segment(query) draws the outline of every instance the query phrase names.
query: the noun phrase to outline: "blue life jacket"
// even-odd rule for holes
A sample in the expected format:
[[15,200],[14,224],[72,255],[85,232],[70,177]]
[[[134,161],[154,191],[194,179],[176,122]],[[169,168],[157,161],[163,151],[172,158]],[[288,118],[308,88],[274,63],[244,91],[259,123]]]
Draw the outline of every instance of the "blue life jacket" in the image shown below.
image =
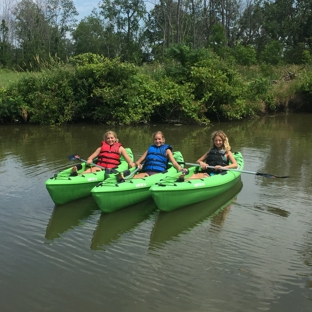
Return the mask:
[[144,171],[163,172],[165,172],[167,169],[168,160],[166,154],[167,149],[173,150],[171,146],[167,144],[164,144],[160,146],[151,145],[148,149],[143,168]]

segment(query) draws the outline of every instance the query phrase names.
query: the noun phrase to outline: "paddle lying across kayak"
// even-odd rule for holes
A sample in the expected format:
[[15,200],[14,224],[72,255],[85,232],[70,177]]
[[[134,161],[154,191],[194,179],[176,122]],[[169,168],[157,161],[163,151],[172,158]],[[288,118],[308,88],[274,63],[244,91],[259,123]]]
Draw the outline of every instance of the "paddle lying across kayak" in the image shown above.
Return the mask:
[[[46,187],[52,199],[55,204],[64,204],[74,200],[89,196],[91,195],[91,189],[99,183],[110,177],[114,177],[116,181],[116,176],[118,172],[122,172],[128,169],[128,164],[122,155],[120,159],[120,164],[114,171],[110,172],[103,170],[90,173],[81,173],[88,169],[86,162],[81,162],[82,168],[78,172],[78,176],[70,176],[71,174],[72,167],[66,169],[55,175],[49,179],[45,183]],[[130,148],[125,148],[129,156],[133,161],[133,154]],[[79,157],[76,157],[77,160],[83,160]]]
[[[149,188],[156,183],[166,178],[180,175],[170,161],[166,173],[158,173],[147,177],[135,179],[135,178],[121,182],[117,182],[115,177],[108,179],[96,186],[91,191],[92,195],[101,211],[109,213],[149,199],[151,195]],[[182,154],[178,151],[172,153],[177,163],[182,163],[184,162]]]
[[207,178],[187,180],[187,178],[194,174],[199,165],[188,168],[189,172],[185,177],[185,182],[178,182],[175,180],[167,178],[154,185],[150,188],[150,192],[158,208],[163,211],[170,211],[189,205],[209,199],[222,193],[231,188],[241,176],[241,172],[244,168],[244,162],[242,154],[238,152],[233,153],[238,165],[238,170],[230,170],[211,176]]

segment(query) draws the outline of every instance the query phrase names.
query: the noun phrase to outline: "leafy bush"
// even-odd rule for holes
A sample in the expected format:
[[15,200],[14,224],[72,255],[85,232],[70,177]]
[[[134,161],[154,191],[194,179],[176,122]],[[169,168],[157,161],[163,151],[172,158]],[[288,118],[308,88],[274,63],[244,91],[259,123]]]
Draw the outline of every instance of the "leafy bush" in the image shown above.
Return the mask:
[[3,123],[8,123],[15,122],[20,120],[22,115],[22,110],[23,104],[22,97],[20,96],[13,97],[9,94],[8,93],[6,89],[2,88],[0,90],[0,122]]
[[2,98],[2,102],[6,105],[11,107],[11,110],[20,112],[18,117],[14,113],[14,118],[20,119],[25,117],[27,114],[27,119],[31,122],[45,124],[59,124],[73,120],[72,119],[74,108],[74,97],[71,85],[71,73],[66,70],[54,70],[41,73],[34,76],[29,75],[22,78],[17,82],[9,86],[7,89],[6,95]]
[[233,49],[230,49],[230,52],[233,57],[234,55],[235,61],[238,63],[236,64],[247,66],[255,65],[257,63],[256,56],[256,51],[254,47],[250,45],[244,46],[240,45],[236,45]]
[[276,66],[282,63],[283,61],[282,55],[283,53],[283,47],[281,42],[274,40],[271,41],[271,42],[266,45],[265,45],[264,49],[260,54],[259,58],[262,62]]
[[41,78],[38,82],[38,88],[33,94],[31,101],[31,111],[30,121],[35,123],[48,124],[60,124],[72,121],[75,111],[75,99],[72,84],[72,75],[69,71],[59,70],[51,74],[51,72],[42,74]]
[[[243,67],[227,62],[208,49],[193,50],[184,46],[175,46],[169,52],[165,65],[156,64],[140,67],[115,59],[111,60],[102,56],[89,53],[72,58],[68,67],[58,67],[35,74],[26,75],[11,84],[5,89],[0,89],[0,122],[11,122],[17,120],[43,124],[58,124],[81,121],[91,121],[101,123],[126,125],[153,122],[208,123],[210,118],[239,119],[254,115],[267,110],[275,111],[281,101],[287,102],[296,92],[311,103],[312,86],[311,69],[306,69],[298,79],[285,83],[280,79],[283,68],[264,63],[259,67]],[[285,91],[278,93],[279,89]]]
[[187,83],[183,85],[178,84],[169,77],[164,77],[158,81],[157,88],[157,104],[154,109],[154,116],[160,117],[161,121],[166,122],[185,123],[185,122],[189,123],[196,122],[204,123],[208,123],[208,121],[201,110],[201,107],[197,105],[196,101],[194,101],[194,95],[192,94],[194,87],[190,84]]

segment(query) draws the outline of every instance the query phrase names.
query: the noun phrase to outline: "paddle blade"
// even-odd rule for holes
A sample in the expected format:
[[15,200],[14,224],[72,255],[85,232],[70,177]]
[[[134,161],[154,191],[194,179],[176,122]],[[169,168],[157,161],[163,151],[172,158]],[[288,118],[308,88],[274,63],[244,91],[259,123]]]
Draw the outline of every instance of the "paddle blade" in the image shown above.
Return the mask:
[[80,159],[79,155],[75,154],[73,155],[71,155],[67,156],[69,160],[73,161],[76,160],[80,160]]
[[256,175],[258,175],[268,178],[274,178],[272,179],[279,178],[289,178],[289,176],[277,176],[270,174],[257,172]]

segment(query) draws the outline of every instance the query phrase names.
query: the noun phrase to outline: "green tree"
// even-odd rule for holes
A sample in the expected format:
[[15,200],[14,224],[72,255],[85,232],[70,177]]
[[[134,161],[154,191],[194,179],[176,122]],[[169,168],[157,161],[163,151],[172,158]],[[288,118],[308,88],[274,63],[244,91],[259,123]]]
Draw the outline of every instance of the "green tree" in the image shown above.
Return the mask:
[[45,17],[52,29],[50,33],[50,40],[51,44],[50,47],[52,55],[57,55],[64,60],[70,53],[70,48],[67,37],[73,32],[76,27],[77,20],[76,17],[78,13],[74,5],[73,0],[47,0],[46,4],[42,6],[42,10],[44,7],[44,13]]
[[213,51],[221,57],[225,57],[226,47],[226,43],[227,41],[224,32],[224,27],[220,24],[215,24],[212,28],[212,33],[210,37],[210,41],[209,45],[213,50]]
[[69,53],[70,49],[68,38],[69,33],[74,29],[75,23],[75,16],[78,14],[73,4],[72,0],[48,0],[44,3],[35,3],[31,0],[21,0],[14,9],[15,23],[15,38],[17,42],[17,47],[22,53],[22,60],[19,66],[30,68],[37,68],[41,66],[42,60],[49,61],[51,56],[56,56],[65,60]]
[[283,47],[282,43],[276,40],[272,40],[269,44],[266,45],[264,49],[261,53],[259,59],[260,57],[260,60],[268,64],[275,65],[279,65],[282,61],[283,60],[282,57]]
[[105,30],[104,21],[95,13],[88,16],[81,20],[77,27],[73,32],[72,35],[74,42],[74,50],[76,55],[89,52],[96,54],[103,54],[110,57],[110,48],[105,49]]
[[141,0],[103,0],[102,4],[100,5],[101,13],[108,22],[109,26],[113,29],[116,34],[118,34],[118,37],[122,39],[121,43],[122,47],[121,52],[122,50],[123,55],[121,55],[122,59],[128,61],[137,61],[137,57],[141,54],[141,47],[139,46],[140,30],[140,23],[144,18],[146,14],[146,8],[145,3]]
[[51,28],[48,23],[45,19],[43,12],[35,3],[30,0],[22,0],[15,8],[14,13],[16,17],[16,28],[15,28],[18,45],[22,52],[22,57],[24,65],[19,64],[24,67],[24,66],[32,68],[38,65],[34,63],[35,58],[39,56],[42,59],[46,59],[49,57],[50,47],[49,40],[47,40],[47,34],[50,34]]
[[4,19],[2,19],[0,27],[0,65],[4,66],[2,67],[8,66],[8,65],[10,62],[10,45],[8,39],[8,32],[9,30]]
[[285,50],[291,52],[285,54],[286,60],[288,62],[297,63],[301,63],[302,59],[302,53],[293,52],[298,49],[302,50],[302,47],[306,47],[310,52],[312,49],[312,36],[311,21],[312,19],[311,0],[275,0],[274,2],[268,1],[264,1],[263,6],[264,17],[263,28],[270,38],[272,40],[279,41],[284,46]]
[[248,66],[255,65],[257,62],[256,56],[256,52],[253,46],[250,45],[244,46],[240,44],[241,45],[236,45],[233,49],[232,47],[231,53],[234,57],[237,63],[241,65]]

